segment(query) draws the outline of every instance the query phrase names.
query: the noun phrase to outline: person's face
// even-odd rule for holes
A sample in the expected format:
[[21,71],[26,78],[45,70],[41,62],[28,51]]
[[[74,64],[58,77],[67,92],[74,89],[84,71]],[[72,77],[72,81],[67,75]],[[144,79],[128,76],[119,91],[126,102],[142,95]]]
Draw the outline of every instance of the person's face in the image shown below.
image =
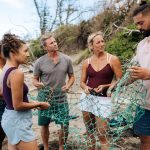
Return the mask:
[[93,39],[93,43],[91,44],[91,48],[93,51],[94,52],[103,52],[105,49],[105,42],[102,36],[100,35],[98,35]]
[[45,49],[47,52],[51,52],[56,51],[58,50],[58,46],[56,40],[52,37],[48,38],[45,42]]
[[134,22],[137,26],[138,29],[142,32],[146,32],[150,31],[150,14],[146,15],[144,15],[141,13],[137,14],[137,15],[133,17]]
[[26,64],[28,60],[29,56],[28,47],[26,44],[23,44],[22,47],[21,46],[18,52],[18,54],[17,52],[14,56],[18,64]]

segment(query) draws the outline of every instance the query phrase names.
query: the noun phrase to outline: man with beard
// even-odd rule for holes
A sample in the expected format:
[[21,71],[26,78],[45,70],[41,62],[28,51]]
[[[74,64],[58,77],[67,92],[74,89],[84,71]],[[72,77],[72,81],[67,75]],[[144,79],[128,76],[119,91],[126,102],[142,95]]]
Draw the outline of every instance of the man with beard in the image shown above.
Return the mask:
[[135,59],[139,62],[140,66],[141,67],[133,66],[132,66],[130,70],[131,72],[131,77],[136,80],[136,79],[140,79],[143,80],[143,83],[147,90],[147,94],[145,100],[145,106],[139,106],[137,109],[138,111],[142,109],[144,109],[144,113],[140,119],[134,123],[133,129],[134,129],[135,134],[139,136],[141,142],[140,149],[141,150],[150,150],[150,4],[144,4],[135,9],[133,13],[133,18],[134,22],[137,26],[139,30],[143,33],[144,33],[145,37],[138,45]]

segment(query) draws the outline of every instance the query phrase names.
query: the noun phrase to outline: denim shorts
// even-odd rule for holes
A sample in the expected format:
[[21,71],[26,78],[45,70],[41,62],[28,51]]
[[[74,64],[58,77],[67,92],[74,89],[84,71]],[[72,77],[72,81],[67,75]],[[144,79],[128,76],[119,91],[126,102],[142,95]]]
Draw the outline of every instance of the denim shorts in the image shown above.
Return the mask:
[[135,134],[141,136],[150,136],[150,110],[144,109],[140,107],[137,107],[137,109],[136,113],[137,117],[139,117],[139,119],[137,119],[133,125],[133,129]]
[[2,121],[1,124],[4,131],[8,139],[8,142],[13,145],[15,145],[19,143],[20,141],[29,142],[34,141],[35,139],[35,135],[31,127],[32,125],[32,114],[31,110],[19,111],[5,109],[4,113],[2,117]]

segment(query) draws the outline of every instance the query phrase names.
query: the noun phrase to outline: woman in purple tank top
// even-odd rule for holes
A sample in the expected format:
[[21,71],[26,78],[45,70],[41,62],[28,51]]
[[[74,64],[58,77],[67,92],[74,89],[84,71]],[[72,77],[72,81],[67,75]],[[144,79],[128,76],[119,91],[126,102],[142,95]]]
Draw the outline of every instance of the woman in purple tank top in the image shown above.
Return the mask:
[[114,84],[113,79],[115,74],[116,81],[122,77],[121,63],[117,57],[110,54],[105,51],[105,42],[103,38],[103,33],[99,32],[91,34],[88,38],[88,44],[89,48],[93,53],[93,55],[89,58],[84,61],[82,68],[81,83],[81,87],[84,91],[85,92],[81,95],[80,102],[80,109],[82,110],[84,122],[87,130],[86,132],[87,136],[88,150],[95,150],[95,148],[96,140],[94,135],[96,130],[96,132],[98,137],[101,145],[101,150],[108,150],[110,146],[108,138],[106,133],[107,127],[107,119],[111,114],[111,98],[107,96],[107,89]]
[[31,130],[32,122],[32,114],[31,109],[34,108],[38,108],[43,110],[48,108],[49,104],[45,102],[29,102],[27,96],[28,92],[28,88],[26,84],[24,82],[24,76],[23,72],[18,69],[19,64],[24,64],[28,61],[27,60],[28,55],[29,57],[28,48],[24,41],[20,40],[16,35],[10,34],[9,33],[4,35],[1,43],[2,45],[2,53],[6,60],[6,64],[3,69],[2,78],[2,89],[3,97],[6,103],[6,108],[3,114],[1,123],[4,131],[5,132],[8,139],[8,149],[11,150],[37,150],[38,148],[34,133],[32,129]]

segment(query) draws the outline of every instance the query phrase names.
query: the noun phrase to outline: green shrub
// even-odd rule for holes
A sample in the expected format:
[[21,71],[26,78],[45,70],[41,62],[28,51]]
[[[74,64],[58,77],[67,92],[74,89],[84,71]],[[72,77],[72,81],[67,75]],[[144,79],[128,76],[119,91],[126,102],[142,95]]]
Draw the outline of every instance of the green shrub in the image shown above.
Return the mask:
[[[132,32],[130,33],[126,31],[128,30],[124,30],[124,31],[118,33],[116,36],[106,43],[106,50],[112,54],[113,54],[119,57],[122,63],[124,63],[128,60],[134,55],[137,44],[141,39],[142,37],[140,33],[136,32]],[[136,27],[134,25],[130,25],[129,27],[128,25],[128,28],[133,29]]]
[[54,35],[58,44],[60,50],[67,53],[68,52],[72,52],[70,51],[76,49],[77,45],[76,42],[77,44],[76,40],[78,33],[78,27],[75,25],[63,25],[61,26],[54,31]]
[[35,58],[39,58],[41,56],[45,53],[43,49],[42,51],[42,49],[39,42],[39,38],[35,40],[32,40],[30,43],[30,50],[33,54]]
[[73,62],[76,66],[77,65],[83,61],[81,60],[84,60],[90,56],[91,55],[91,51],[90,53],[89,49],[85,49],[85,50],[80,52],[79,57]]

